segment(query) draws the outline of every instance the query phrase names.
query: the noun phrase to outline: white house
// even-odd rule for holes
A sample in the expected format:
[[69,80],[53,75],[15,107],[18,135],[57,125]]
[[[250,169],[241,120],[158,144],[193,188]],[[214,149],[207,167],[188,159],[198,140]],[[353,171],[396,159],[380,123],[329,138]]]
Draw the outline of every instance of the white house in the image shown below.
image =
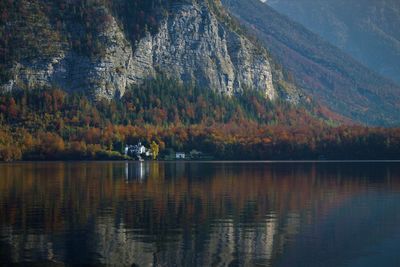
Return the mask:
[[183,152],[176,152],[176,159],[185,159],[186,157],[185,153]]
[[143,145],[142,145],[140,141],[137,145],[126,145],[125,150],[125,155],[135,156],[139,157],[142,155],[150,156],[150,150],[148,149]]
[[144,146],[140,143],[138,143],[138,145],[137,150],[139,154],[145,154],[146,152],[146,147]]

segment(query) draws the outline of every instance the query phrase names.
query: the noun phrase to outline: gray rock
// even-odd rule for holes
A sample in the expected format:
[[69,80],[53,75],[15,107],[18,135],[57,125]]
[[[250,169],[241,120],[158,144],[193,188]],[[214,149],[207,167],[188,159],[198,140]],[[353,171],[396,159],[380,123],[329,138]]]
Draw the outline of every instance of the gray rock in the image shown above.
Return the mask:
[[110,98],[123,95],[127,87],[139,84],[144,80],[155,75],[160,72],[186,83],[196,82],[201,86],[226,94],[230,96],[246,87],[261,91],[270,99],[276,98],[277,94],[272,82],[272,74],[269,60],[265,52],[259,50],[245,37],[235,32],[219,20],[217,16],[209,9],[204,0],[198,2],[178,4],[174,5],[169,15],[162,20],[156,33],[152,35],[148,33],[133,46],[126,38],[123,31],[113,17],[108,24],[100,34],[99,38],[105,46],[105,50],[101,57],[94,59],[75,53],[71,47],[62,46],[57,56],[39,59],[29,63],[19,62],[13,68],[14,78],[6,82],[2,89],[49,87],[56,86],[68,91],[81,90],[89,91],[94,94],[95,98]]

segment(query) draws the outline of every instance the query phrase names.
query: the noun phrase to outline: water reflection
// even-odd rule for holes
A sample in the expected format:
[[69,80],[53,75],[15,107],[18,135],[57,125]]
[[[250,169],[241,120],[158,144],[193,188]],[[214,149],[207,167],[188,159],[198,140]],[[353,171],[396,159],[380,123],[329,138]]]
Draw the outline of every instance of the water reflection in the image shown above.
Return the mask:
[[145,180],[148,176],[150,173],[150,168],[149,164],[144,163],[146,162],[130,163],[126,162],[125,165],[125,178],[126,182],[137,182],[135,181],[141,182]]
[[388,244],[400,245],[400,236],[396,226],[400,223],[400,168],[397,163],[299,163],[295,164],[247,163],[169,163],[147,162],[95,163],[21,163],[0,165],[0,263],[20,263],[33,262],[52,265],[59,263],[96,265],[155,266],[247,266],[251,265],[272,266],[338,266],[348,264],[366,266],[378,259],[385,259],[386,266],[398,266],[397,258]]

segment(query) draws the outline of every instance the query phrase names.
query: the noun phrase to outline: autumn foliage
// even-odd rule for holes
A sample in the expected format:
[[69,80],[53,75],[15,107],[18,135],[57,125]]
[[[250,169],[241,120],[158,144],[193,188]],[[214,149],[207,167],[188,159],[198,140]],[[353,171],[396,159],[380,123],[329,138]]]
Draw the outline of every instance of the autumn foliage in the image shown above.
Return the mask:
[[161,77],[129,90],[121,99],[97,101],[92,101],[90,96],[74,93],[69,94],[57,89],[23,90],[0,95],[0,159],[6,161],[24,159],[123,159],[122,153],[126,144],[133,144],[140,141],[148,146],[154,142],[158,145],[161,158],[170,150],[184,151],[199,150],[218,159],[246,159],[250,160],[287,159],[400,159],[400,128],[371,128],[360,126],[340,126],[323,115],[324,110],[313,104],[300,104],[295,106],[279,101],[272,102],[265,99],[256,91],[246,90],[231,97],[193,86],[185,86],[173,80]]

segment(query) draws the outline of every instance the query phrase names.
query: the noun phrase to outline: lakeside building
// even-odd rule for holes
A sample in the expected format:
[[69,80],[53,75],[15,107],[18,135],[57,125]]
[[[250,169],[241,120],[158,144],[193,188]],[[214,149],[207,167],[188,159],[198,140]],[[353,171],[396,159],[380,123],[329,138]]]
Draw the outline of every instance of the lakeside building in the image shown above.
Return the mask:
[[186,154],[183,152],[176,152],[176,157],[175,155],[176,159],[185,159],[186,158]]

